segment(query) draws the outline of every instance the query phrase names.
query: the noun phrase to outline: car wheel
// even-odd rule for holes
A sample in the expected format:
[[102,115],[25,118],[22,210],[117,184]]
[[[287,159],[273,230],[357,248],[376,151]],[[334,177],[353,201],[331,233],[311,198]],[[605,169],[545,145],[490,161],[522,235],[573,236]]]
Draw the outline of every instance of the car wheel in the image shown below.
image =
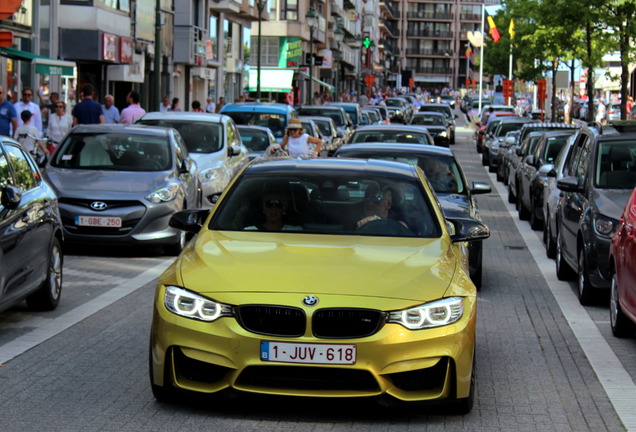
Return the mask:
[[591,303],[593,296],[593,289],[589,281],[588,272],[585,257],[585,253],[582,247],[578,254],[578,275],[577,282],[578,294],[579,300],[582,305],[588,305]]
[[610,294],[610,322],[612,334],[618,338],[629,336],[634,332],[635,328],[634,324],[625,316],[620,306],[618,288],[618,284],[616,272],[614,271],[612,275]]
[[503,182],[503,176],[499,167],[499,165],[497,165],[496,172],[496,180],[500,182]]
[[38,290],[26,298],[28,307],[35,310],[53,310],[58,306],[61,296],[63,273],[63,255],[61,246],[58,239],[54,238],[51,245],[51,250],[49,256],[46,278]]
[[512,188],[510,184],[508,184],[508,198],[507,196],[508,203],[515,204],[516,204],[516,200],[512,192]]
[[482,165],[485,166],[489,165],[488,152],[488,151],[485,147],[482,152]]
[[568,281],[572,279],[574,271],[565,261],[563,254],[562,247],[562,240],[561,235],[559,232],[557,235],[556,262],[556,273],[558,279],[564,281]]
[[538,230],[542,229],[542,222],[537,216],[537,210],[538,212],[534,198],[531,198],[531,206],[529,214],[530,221],[530,225],[533,230]]
[[557,246],[553,236],[551,232],[550,224],[546,221],[544,225],[544,230],[546,238],[545,239],[546,250],[546,254],[548,258],[556,258],[556,252]]
[[520,188],[518,185],[515,190],[515,207],[518,213],[519,213],[521,200],[520,192]]
[[164,251],[167,255],[172,256],[178,256],[184,248],[187,242],[186,235],[185,231],[180,230],[178,236],[176,243],[171,244],[164,246]]

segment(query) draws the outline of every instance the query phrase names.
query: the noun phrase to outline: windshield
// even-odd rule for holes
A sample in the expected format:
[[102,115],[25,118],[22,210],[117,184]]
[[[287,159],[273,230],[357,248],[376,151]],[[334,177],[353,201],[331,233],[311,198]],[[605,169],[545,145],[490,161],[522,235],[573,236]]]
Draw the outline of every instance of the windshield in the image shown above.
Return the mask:
[[435,125],[444,126],[445,122],[444,117],[435,115],[421,114],[416,114],[412,119],[411,124],[420,125]]
[[519,130],[523,123],[505,123],[501,122],[499,127],[495,133],[496,136],[501,137],[499,136],[504,136],[509,132],[517,130]]
[[172,165],[170,143],[167,136],[146,136],[137,134],[133,135],[120,133],[100,133],[96,134],[70,134],[55,154],[52,166],[69,169],[84,169],[122,171],[165,171],[171,169]]
[[314,119],[314,121],[320,130],[321,133],[326,136],[331,136],[333,135],[333,131],[332,131],[330,122],[325,120],[320,120]]
[[444,155],[415,155],[412,153],[406,153],[402,154],[394,151],[389,154],[388,153],[359,150],[361,151],[346,151],[339,156],[350,158],[375,159],[406,163],[414,166],[418,166],[422,169],[436,193],[446,193],[465,194],[467,193],[459,167],[455,160],[452,156]]
[[544,160],[548,163],[553,163],[563,147],[567,141],[568,137],[548,137],[544,150],[544,156],[543,154]]
[[419,111],[422,112],[430,111],[439,112],[443,114],[447,119],[452,119],[453,117],[451,112],[450,107],[442,106],[422,106]]
[[344,116],[342,112],[338,109],[307,108],[301,108],[297,111],[299,115],[312,116],[321,116],[328,117],[333,119],[336,126],[344,126],[346,125]]
[[249,151],[256,152],[260,152],[265,151],[267,147],[271,144],[269,136],[265,131],[256,129],[244,128],[239,128],[239,132],[241,137],[242,142]]
[[286,124],[286,117],[284,114],[270,113],[242,112],[223,112],[232,118],[236,124],[243,125],[251,125],[267,127],[270,129],[275,137],[280,138],[284,136]]
[[194,153],[212,153],[223,149],[223,139],[222,124],[214,122],[197,121],[174,119],[159,119],[155,120],[149,119],[143,119],[138,123],[148,125],[166,127],[178,130],[187,147],[188,151]]
[[397,130],[360,130],[354,132],[349,142],[352,143],[360,143],[379,142],[388,143],[392,142],[397,143],[426,144],[433,144],[429,139],[429,135],[425,133]]
[[388,98],[385,103],[386,103],[387,106],[392,107],[402,107],[404,106],[406,102],[404,100],[398,99],[392,99]]
[[[294,233],[309,233],[316,234],[438,238],[441,230],[420,183],[416,179],[402,180],[353,173],[349,175],[303,174],[281,176],[277,173],[259,175],[246,175],[239,180],[223,199],[209,225],[211,230],[240,231],[280,231]],[[378,217],[369,218],[369,223],[360,223],[371,214]],[[276,229],[272,229],[274,219],[280,221]]]
[[636,183],[636,141],[612,141],[599,143],[595,180],[596,185],[600,188],[623,189],[632,189]]

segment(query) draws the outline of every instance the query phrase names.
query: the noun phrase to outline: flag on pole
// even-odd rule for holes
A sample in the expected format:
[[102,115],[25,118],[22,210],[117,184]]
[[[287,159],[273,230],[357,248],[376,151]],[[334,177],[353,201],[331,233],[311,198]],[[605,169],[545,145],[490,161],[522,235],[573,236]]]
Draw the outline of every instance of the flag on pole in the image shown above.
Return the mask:
[[466,49],[465,56],[468,58],[473,56],[473,53],[472,46],[470,46]]
[[488,24],[489,28],[489,33],[491,37],[495,43],[499,41],[500,39],[500,35],[495,23],[493,17],[489,15],[487,11],[485,11]]
[[514,19],[511,19],[509,27],[509,33],[511,41],[513,39],[514,39],[515,34]]

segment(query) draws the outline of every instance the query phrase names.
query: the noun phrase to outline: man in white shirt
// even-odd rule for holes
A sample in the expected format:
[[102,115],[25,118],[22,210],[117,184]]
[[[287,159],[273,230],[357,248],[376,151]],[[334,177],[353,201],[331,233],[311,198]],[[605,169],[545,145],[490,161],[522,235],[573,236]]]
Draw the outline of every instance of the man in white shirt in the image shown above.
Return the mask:
[[18,126],[22,126],[23,122],[20,115],[22,111],[28,110],[32,113],[31,124],[38,130],[40,137],[42,134],[42,117],[40,108],[37,104],[33,102],[33,93],[32,89],[28,88],[24,88],[22,91],[22,101],[17,101],[14,105],[18,118]]
[[208,97],[206,101],[207,101],[207,105],[206,106],[205,111],[209,113],[215,113],[216,109],[216,105],[213,99],[209,97]]
[[170,101],[168,97],[164,97],[160,106],[160,112],[167,112],[170,107]]

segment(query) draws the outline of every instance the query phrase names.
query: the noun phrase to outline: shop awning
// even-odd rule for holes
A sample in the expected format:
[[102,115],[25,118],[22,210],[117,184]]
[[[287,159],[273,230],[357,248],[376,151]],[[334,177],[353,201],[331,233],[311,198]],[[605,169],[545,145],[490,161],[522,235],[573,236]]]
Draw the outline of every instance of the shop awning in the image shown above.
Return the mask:
[[35,72],[38,74],[58,75],[67,76],[73,76],[76,63],[71,61],[66,61],[53,59],[38,55],[11,47],[0,47],[0,55],[14,59],[29,62],[35,65]]
[[[292,91],[292,83],[294,71],[290,69],[265,69],[261,68],[260,75],[261,80],[260,87],[261,92],[275,92],[284,93]],[[257,68],[249,69],[249,79],[248,90],[251,92],[257,92]]]
[[[335,90],[334,86],[323,81],[319,79],[312,75],[311,79],[316,82],[326,87],[329,91],[334,92]],[[302,76],[309,78],[309,74],[299,69],[298,73]]]

